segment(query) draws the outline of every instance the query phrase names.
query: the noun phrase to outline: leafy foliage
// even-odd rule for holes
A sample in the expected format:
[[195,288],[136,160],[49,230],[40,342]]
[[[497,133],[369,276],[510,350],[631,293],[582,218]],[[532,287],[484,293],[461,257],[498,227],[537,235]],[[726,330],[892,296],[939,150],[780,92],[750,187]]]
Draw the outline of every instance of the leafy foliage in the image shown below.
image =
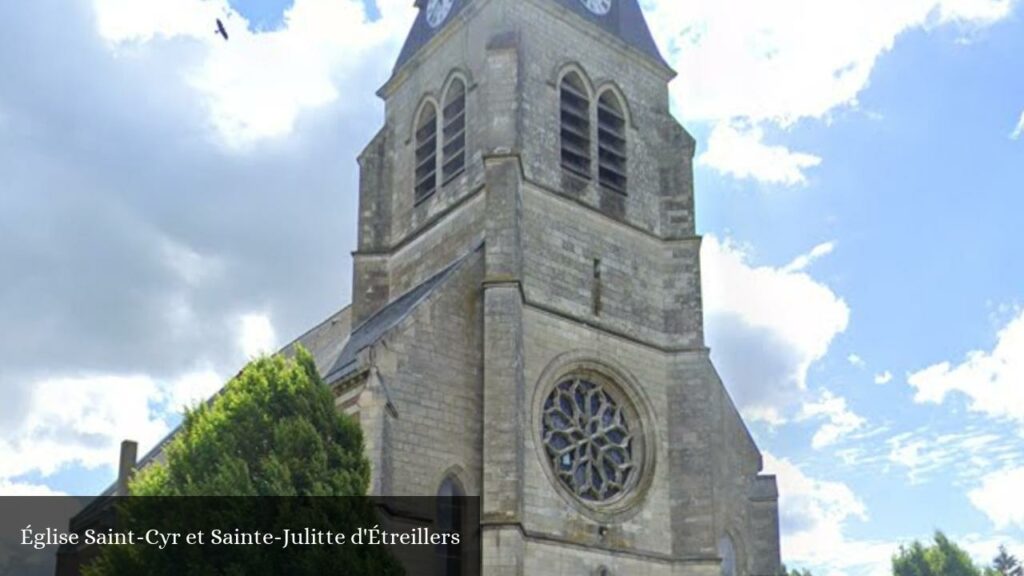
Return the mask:
[[782,565],[780,570],[778,576],[812,576],[810,571],[806,569],[802,570],[798,569],[789,569],[784,565]]
[[311,354],[299,349],[295,361],[279,357],[257,359],[232,381],[215,400],[188,412],[180,432],[166,448],[167,464],[147,467],[131,483],[131,494],[139,496],[361,496],[366,493],[369,480],[369,464],[364,457],[362,434],[357,424],[336,411],[331,394],[318,375]]
[[916,540],[909,547],[901,546],[899,552],[892,560],[894,576],[981,576],[982,573],[964,550],[950,540],[941,532],[937,532],[934,537],[934,544],[926,546]]
[[[1005,546],[1000,546],[992,565],[980,568],[975,564],[967,553],[940,531],[935,534],[933,544],[928,546],[916,541],[908,546],[901,546],[898,554],[892,558],[893,576],[1024,576],[1024,567],[1016,557],[1009,554]],[[789,569],[783,564],[777,576],[812,576],[810,570]]]
[[992,567],[986,571],[986,576],[1024,576],[1024,569],[1016,557],[1009,554],[1004,546],[1000,546],[998,555],[994,558]]
[[[274,530],[321,525],[341,533],[375,525],[374,509],[366,498],[343,498],[364,496],[368,488],[370,468],[363,454],[363,439],[359,425],[335,410],[332,394],[322,382],[310,354],[301,348],[293,361],[279,357],[258,359],[243,370],[214,400],[187,413],[181,428],[165,449],[166,460],[143,469],[129,485],[133,498],[123,500],[119,515],[120,528],[196,529],[196,523],[210,523],[210,527]],[[402,574],[399,566],[382,547],[328,546],[283,554],[279,550],[248,546],[224,547],[183,547],[163,552],[147,546],[112,546],[103,548],[99,560],[86,569],[85,576],[167,575],[189,574],[260,575],[283,574],[310,575],[337,572],[341,566],[348,575]],[[169,497],[184,497],[175,501],[186,504],[168,505]]]

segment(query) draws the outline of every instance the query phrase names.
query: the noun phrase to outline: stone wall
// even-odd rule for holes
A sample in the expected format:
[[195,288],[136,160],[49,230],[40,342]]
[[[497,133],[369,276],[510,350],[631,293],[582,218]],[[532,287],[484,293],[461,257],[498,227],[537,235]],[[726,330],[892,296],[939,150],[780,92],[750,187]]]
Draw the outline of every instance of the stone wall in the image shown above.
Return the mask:
[[[668,349],[695,349],[703,346],[703,329],[700,311],[699,238],[670,242],[616,221],[601,212],[530,185],[525,192],[523,250],[525,264],[524,287],[529,300],[610,330]],[[595,291],[600,285],[600,302],[595,311]],[[595,279],[595,266],[600,277]]]
[[[529,410],[528,428],[523,435],[526,446],[526,479],[524,526],[528,530],[577,544],[645,552],[668,556],[672,551],[670,515],[665,513],[670,507],[668,486],[674,481],[668,455],[667,358],[664,354],[548,312],[528,308],[525,316],[524,337],[525,360],[524,368]],[[552,382],[549,376],[564,363],[570,364],[582,359],[595,360],[604,365],[606,370],[622,372],[629,381],[618,384],[638,388],[631,391],[640,397],[637,408],[642,414],[645,408],[650,411],[651,421],[646,423],[644,443],[653,446],[653,461],[645,462],[644,474],[650,475],[650,485],[640,484],[635,504],[623,514],[607,519],[582,509],[577,500],[558,491],[545,469],[549,466],[539,442],[540,406]]]
[[479,286],[483,270],[482,254],[477,253],[450,277],[442,289],[436,292],[368,353],[369,362],[376,367],[396,414],[388,417],[385,444],[380,465],[391,473],[382,483],[391,495],[434,495],[447,474],[454,473],[469,495],[478,495],[481,480],[482,396],[481,386],[482,358],[480,354],[483,324]]
[[[483,495],[485,574],[596,574],[603,566],[613,574],[709,575],[718,572],[718,540],[727,533],[734,540],[742,576],[766,575],[778,565],[778,515],[774,479],[759,477],[761,457],[712,365],[704,345],[698,238],[695,232],[692,164],[695,142],[670,114],[667,84],[673,73],[556,3],[544,0],[467,0],[454,19],[380,90],[386,101],[386,125],[361,157],[360,244],[354,271],[354,324],[410,290],[483,240],[485,248],[368,354],[398,415],[372,418],[381,489],[394,494],[433,494],[446,473],[454,471],[469,493]],[[636,402],[645,422],[644,443],[651,448],[646,473],[627,506],[613,512],[589,509],[556,488],[538,440],[538,401],[550,382],[551,368],[581,359],[607,367]],[[625,196],[565,173],[559,162],[559,77],[570,68],[584,76],[595,101],[601,90],[615,89],[627,106],[628,186]],[[445,89],[455,76],[467,82],[467,172],[419,203],[413,194],[414,124],[424,101],[442,102]]]
[[[523,71],[521,89],[523,105],[522,130],[522,149],[527,179],[541,186],[572,197],[627,223],[664,237],[679,238],[693,236],[692,167],[693,141],[670,114],[667,82],[671,72],[557,4],[542,0],[525,0],[521,2],[494,2],[505,11],[507,25],[521,30]],[[559,157],[559,75],[571,67],[582,73],[592,93],[592,103],[603,89],[612,88],[624,97],[628,116],[627,145],[628,190],[625,196],[600,188],[595,178],[581,183],[563,173]]]

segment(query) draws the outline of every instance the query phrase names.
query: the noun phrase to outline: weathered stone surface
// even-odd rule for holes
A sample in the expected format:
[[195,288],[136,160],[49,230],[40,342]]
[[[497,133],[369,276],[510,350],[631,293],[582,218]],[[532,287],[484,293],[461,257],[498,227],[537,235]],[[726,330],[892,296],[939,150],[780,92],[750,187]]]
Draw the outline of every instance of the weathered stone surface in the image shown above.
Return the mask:
[[[704,343],[698,236],[695,231],[692,164],[695,142],[669,113],[668,82],[674,74],[649,55],[633,49],[576,11],[546,0],[467,0],[455,17],[401,67],[379,93],[386,101],[386,125],[361,156],[360,239],[354,274],[353,328],[467,254],[457,270],[387,334],[359,354],[359,368],[334,385],[354,392],[374,466],[374,490],[394,494],[434,494],[446,476],[455,476],[467,493],[483,497],[484,574],[631,575],[710,575],[720,573],[719,542],[726,536],[734,543],[738,575],[769,575],[779,567],[777,492],[773,478],[760,476],[762,458],[709,359]],[[638,483],[622,499],[601,505],[585,504],[558,488],[540,437],[540,405],[559,376],[573,370],[594,370],[613,380],[636,415],[645,453]],[[559,79],[570,68],[585,78],[594,103],[602,90],[613,90],[626,102],[628,187],[625,195],[602,188],[596,180],[567,175],[560,162]],[[467,82],[466,170],[427,199],[414,201],[414,126],[424,101],[442,102],[447,86],[456,77]]]

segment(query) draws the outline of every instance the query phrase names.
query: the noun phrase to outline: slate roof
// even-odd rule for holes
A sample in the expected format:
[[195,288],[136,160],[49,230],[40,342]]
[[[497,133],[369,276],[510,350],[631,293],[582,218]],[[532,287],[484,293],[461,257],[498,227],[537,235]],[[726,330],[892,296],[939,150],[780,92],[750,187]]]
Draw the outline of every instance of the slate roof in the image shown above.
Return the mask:
[[289,357],[293,355],[296,347],[300,345],[307,349],[313,357],[318,372],[322,375],[334,365],[342,351],[348,339],[351,329],[351,307],[349,306],[338,312],[284,348],[281,353]]
[[469,0],[455,0],[450,12],[444,24],[435,29],[430,26],[426,18],[426,0],[417,0],[416,5],[420,10],[400,53],[394,71],[398,70],[409,60],[426,44],[432,39],[434,35],[446,26],[451,23]]
[[[347,306],[282,349],[279,353],[290,357],[298,345],[305,347],[313,356],[318,370],[327,384],[346,376],[358,369],[357,356],[360,351],[376,342],[408,316],[441,286],[444,282],[482,247],[482,243],[453,262],[449,266],[389,304],[351,331],[351,306]],[[180,424],[137,462],[136,467],[141,469],[161,456],[168,443],[174,438],[181,428]],[[101,505],[104,500],[116,493],[116,481],[85,508],[90,511]],[[206,402],[211,402],[219,395],[219,391]]]
[[[638,0],[613,0],[612,7],[608,14],[601,16],[591,13],[580,0],[548,0],[555,2],[587,19],[596,23],[602,28],[663,65],[668,66],[661,54],[647,24]],[[453,21],[457,15],[470,0],[455,0],[446,22],[436,29],[431,28],[426,19],[425,0],[418,0],[416,5],[422,7],[401,51],[395,66],[395,72],[409,60],[442,29]]]
[[435,275],[390,303],[354,329],[348,341],[330,370],[323,374],[324,381],[330,384],[353,373],[358,369],[357,358],[360,351],[377,342],[389,331],[410,315],[418,306],[432,294],[469,258],[480,248],[477,248],[464,255]]

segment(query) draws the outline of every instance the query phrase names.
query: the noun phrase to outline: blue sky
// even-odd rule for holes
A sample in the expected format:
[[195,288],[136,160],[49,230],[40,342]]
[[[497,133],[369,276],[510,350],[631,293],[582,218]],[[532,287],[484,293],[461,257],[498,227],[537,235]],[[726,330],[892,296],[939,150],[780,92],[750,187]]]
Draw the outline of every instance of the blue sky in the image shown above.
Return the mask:
[[248,21],[253,30],[277,30],[283,25],[285,12],[292,6],[292,2],[288,1],[275,2],[262,0],[234,0],[228,3],[232,9],[236,11]]
[[[910,480],[916,466],[901,466],[892,459],[892,445],[876,444],[910,432],[932,443],[941,435],[992,434],[1018,465],[1023,445],[1019,404],[1014,407],[1016,422],[971,412],[964,396],[952,396],[940,405],[916,403],[906,376],[939,362],[960,363],[969,351],[994,349],[998,331],[1019,313],[1024,275],[1018,250],[1024,240],[1018,218],[1024,208],[1024,143],[1010,138],[1024,92],[1020,55],[1024,53],[1024,30],[1017,16],[977,32],[955,27],[908,31],[899,37],[892,51],[880,56],[856,105],[835,110],[826,121],[802,120],[770,137],[793,148],[813,150],[823,163],[807,172],[807,184],[794,187],[740,180],[707,169],[698,173],[699,225],[702,232],[725,235],[754,247],[757,263],[780,265],[817,242],[835,242],[835,252],[813,264],[813,275],[841,296],[851,310],[849,327],[833,340],[828,355],[810,370],[808,390],[827,390],[846,399],[847,408],[867,420],[858,432],[822,451],[810,446],[819,423],[815,420],[778,426],[752,425],[763,448],[796,464],[812,478],[845,482],[866,506],[868,519],[848,522],[847,535],[852,540],[898,540],[937,529],[987,540],[994,534],[992,520],[966,497],[975,470],[958,470],[955,463],[979,452],[963,446],[951,451],[949,462],[918,480]],[[837,453],[859,449],[878,454],[878,462],[844,464]],[[1001,533],[1010,546],[1022,537],[1020,522]],[[875,375],[890,372],[893,380],[882,386],[874,383]],[[696,133],[706,142],[710,127],[700,126]],[[1019,371],[1009,386],[1024,387]],[[864,441],[856,436],[885,428]],[[865,365],[851,364],[849,355],[860,357]],[[1021,499],[1018,491],[1005,497]]]
[[[675,113],[699,141],[697,178],[698,226],[706,237],[704,257],[708,338],[715,360],[783,488],[783,546],[787,562],[825,574],[880,574],[898,543],[943,529],[984,559],[1002,542],[1024,556],[1024,270],[1018,248],[1024,245],[1024,137],[1013,136],[1024,116],[1024,6],[1013,0],[924,0],[817,3],[800,0],[643,1],[653,32],[680,76],[671,87]],[[381,123],[382,109],[373,92],[386,79],[414,12],[408,0],[379,0],[369,8],[358,0],[150,0],[43,0],[3,8],[0,33],[19,49],[0,54],[0,146],[0,262],[12,279],[0,287],[0,384],[8,401],[0,409],[0,491],[90,493],[110,482],[118,441],[129,436],[151,445],[176,423],[177,406],[211,392],[252,354],[283,344],[348,302],[355,219],[356,155]],[[233,36],[227,45],[212,35],[211,20],[224,18]]]

